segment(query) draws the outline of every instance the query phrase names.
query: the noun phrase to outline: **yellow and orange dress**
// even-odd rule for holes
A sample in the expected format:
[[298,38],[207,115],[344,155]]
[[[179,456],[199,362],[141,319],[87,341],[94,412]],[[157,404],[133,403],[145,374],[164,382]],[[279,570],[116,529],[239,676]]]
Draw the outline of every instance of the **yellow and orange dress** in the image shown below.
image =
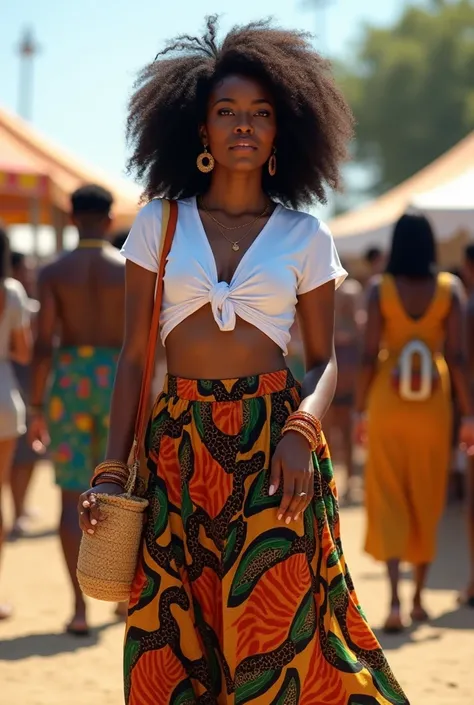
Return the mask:
[[[446,362],[442,353],[446,335],[446,321],[451,307],[452,275],[442,272],[438,277],[434,296],[425,314],[416,320],[409,316],[403,306],[393,277],[389,274],[383,275],[380,287],[380,305],[384,323],[382,341],[377,370],[368,398],[368,457],[366,467],[366,494],[367,528],[365,550],[376,559],[383,561],[398,559],[415,564],[429,563],[434,559],[437,526],[443,512],[449,466],[452,428],[452,411],[449,374]],[[431,393],[425,400],[408,400],[400,395],[400,358],[403,348],[412,341],[421,341],[432,354]],[[413,355],[413,381],[415,390],[417,385],[417,356]]]

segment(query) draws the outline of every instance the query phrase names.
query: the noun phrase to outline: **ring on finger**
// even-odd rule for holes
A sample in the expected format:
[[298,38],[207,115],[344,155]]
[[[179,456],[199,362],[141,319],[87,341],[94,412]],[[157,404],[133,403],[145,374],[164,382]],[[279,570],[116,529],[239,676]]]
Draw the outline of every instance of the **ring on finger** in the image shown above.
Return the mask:
[[299,492],[297,496],[301,498],[306,497],[307,495],[307,493],[305,492]]

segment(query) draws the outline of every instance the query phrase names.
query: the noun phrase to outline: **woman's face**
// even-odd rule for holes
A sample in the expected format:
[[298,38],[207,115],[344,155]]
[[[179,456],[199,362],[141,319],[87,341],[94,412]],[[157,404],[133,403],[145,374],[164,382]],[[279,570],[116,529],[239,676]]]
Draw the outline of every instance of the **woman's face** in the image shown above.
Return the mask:
[[212,92],[209,100],[206,123],[201,129],[201,137],[217,163],[231,171],[250,171],[261,169],[271,155],[276,135],[276,119],[274,103],[271,95],[258,81],[237,75],[231,75],[219,82]]

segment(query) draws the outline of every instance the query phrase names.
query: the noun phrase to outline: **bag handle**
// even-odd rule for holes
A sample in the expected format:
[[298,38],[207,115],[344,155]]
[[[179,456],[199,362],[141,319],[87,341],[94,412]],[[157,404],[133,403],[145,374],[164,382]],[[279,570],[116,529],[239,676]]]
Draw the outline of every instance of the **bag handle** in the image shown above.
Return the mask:
[[151,386],[155,365],[156,346],[159,333],[159,326],[163,292],[165,265],[172,243],[176,227],[178,215],[178,202],[162,199],[162,216],[158,272],[156,277],[155,296],[148,341],[145,365],[143,373],[132,448],[131,453],[131,465],[129,477],[125,489],[125,493],[130,496],[134,489],[138,475],[140,450],[144,439]]

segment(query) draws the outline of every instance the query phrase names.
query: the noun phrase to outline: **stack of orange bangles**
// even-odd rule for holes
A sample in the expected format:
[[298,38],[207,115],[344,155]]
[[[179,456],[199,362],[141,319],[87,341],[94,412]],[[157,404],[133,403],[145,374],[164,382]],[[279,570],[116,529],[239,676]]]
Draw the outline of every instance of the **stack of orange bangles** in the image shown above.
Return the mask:
[[311,451],[314,452],[321,445],[321,422],[316,417],[309,413],[298,409],[289,416],[282,430],[282,435],[290,431],[294,431],[305,437],[310,446]]

